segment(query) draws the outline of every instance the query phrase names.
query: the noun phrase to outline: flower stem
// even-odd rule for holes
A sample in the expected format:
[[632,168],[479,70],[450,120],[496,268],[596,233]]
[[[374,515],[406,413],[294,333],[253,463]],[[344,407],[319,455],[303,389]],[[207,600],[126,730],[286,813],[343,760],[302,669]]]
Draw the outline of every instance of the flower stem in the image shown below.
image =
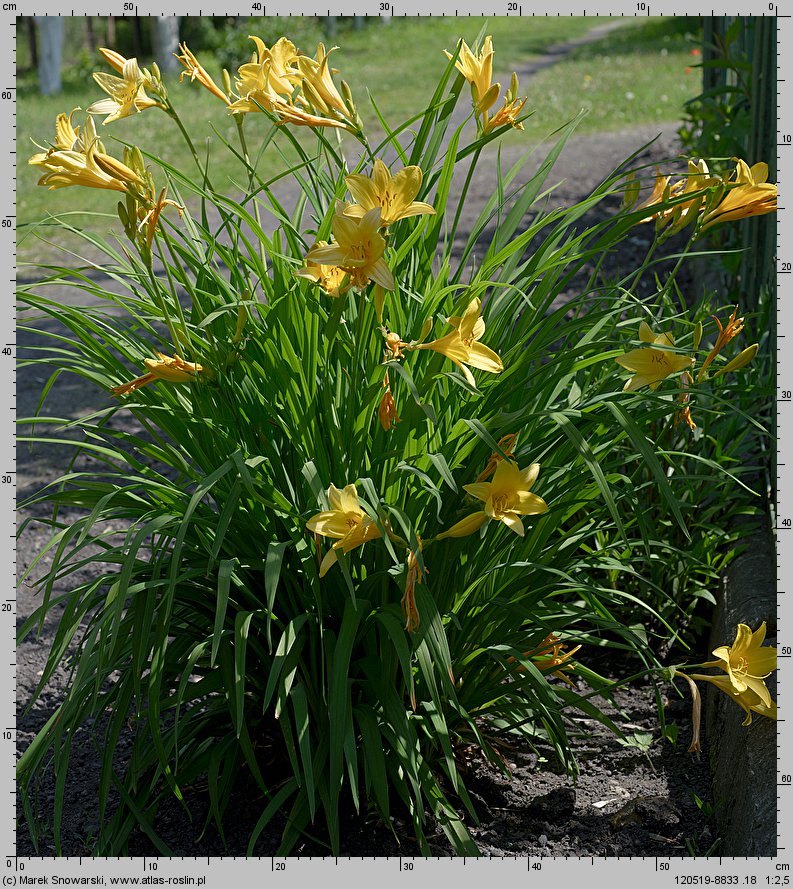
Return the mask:
[[[246,164],[248,168],[248,187],[253,205],[254,215],[257,224],[261,229],[261,222],[259,205],[252,193],[255,179],[255,171],[251,163],[244,131],[244,125],[245,115],[241,114],[234,114],[233,116],[236,124],[241,147]],[[259,252],[262,265],[266,270],[266,261],[264,245],[260,238],[259,240]]]

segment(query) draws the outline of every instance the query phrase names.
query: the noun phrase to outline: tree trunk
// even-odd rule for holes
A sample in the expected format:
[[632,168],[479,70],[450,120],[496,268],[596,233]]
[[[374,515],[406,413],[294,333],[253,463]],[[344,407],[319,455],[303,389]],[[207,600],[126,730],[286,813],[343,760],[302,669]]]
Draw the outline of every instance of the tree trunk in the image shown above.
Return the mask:
[[116,25],[114,16],[108,16],[107,19],[106,44],[109,48],[114,49],[116,42]]
[[86,48],[91,55],[92,56],[96,53],[96,40],[94,28],[93,19],[91,16],[86,16],[85,21],[86,25],[85,38],[85,42]]
[[35,21],[33,17],[24,17],[25,28],[28,42],[30,63],[30,68],[35,69],[38,65],[38,58],[37,43]]
[[140,16],[134,16],[132,20],[133,53],[135,58],[140,59],[142,55],[142,28]]
[[61,92],[61,67],[64,33],[64,18],[57,16],[35,16],[38,30],[39,46],[38,68],[40,92],[44,95],[53,95]]
[[151,18],[152,28],[152,45],[154,59],[162,71],[174,70],[179,67],[179,63],[173,54],[178,51],[179,37],[179,16],[156,16]]

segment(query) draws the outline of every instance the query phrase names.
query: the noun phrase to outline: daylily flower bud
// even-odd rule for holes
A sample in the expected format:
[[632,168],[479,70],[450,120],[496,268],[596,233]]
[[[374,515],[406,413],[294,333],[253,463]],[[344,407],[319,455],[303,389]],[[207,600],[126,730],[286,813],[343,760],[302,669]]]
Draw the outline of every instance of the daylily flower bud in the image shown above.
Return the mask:
[[110,176],[122,182],[129,183],[139,183],[140,179],[136,172],[110,155],[99,153],[94,153],[93,158],[100,170]]
[[517,98],[519,91],[519,80],[516,72],[513,72],[511,77],[510,86],[506,94],[506,100],[509,102],[513,102]]
[[697,322],[694,332],[693,346],[694,352],[698,349],[701,342],[702,337],[703,333],[703,326],[702,322]]
[[306,79],[302,84],[302,91],[308,101],[313,108],[320,111],[324,111],[325,107],[325,103],[319,93],[310,81]]
[[340,91],[345,105],[350,113],[351,117],[357,116],[357,111],[350,87],[345,80],[341,80],[340,85]]
[[235,332],[232,342],[237,345],[241,340],[243,331],[248,317],[246,308],[243,303],[239,305],[237,316],[237,320]]
[[754,344],[745,349],[725,366],[714,374],[714,379],[719,377],[724,374],[742,369],[750,363],[755,357],[758,351],[759,345]]
[[125,207],[123,202],[119,201],[117,208],[117,212],[122,225],[126,232],[129,228],[129,218]]
[[622,205],[624,209],[630,209],[637,201],[640,193],[641,187],[640,183],[633,172],[628,177],[626,184]]

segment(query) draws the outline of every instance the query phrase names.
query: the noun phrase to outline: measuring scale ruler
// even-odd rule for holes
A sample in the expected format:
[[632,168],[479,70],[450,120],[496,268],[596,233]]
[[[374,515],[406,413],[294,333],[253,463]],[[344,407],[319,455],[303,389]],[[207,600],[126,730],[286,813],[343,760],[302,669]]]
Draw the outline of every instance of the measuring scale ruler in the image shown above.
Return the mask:
[[[0,394],[0,479],[0,515],[3,521],[0,549],[0,571],[7,579],[0,598],[0,629],[7,653],[0,667],[0,724],[3,728],[0,767],[0,851],[3,886],[46,885],[135,885],[241,887],[269,885],[350,887],[376,881],[379,886],[433,885],[445,880],[459,889],[503,881],[503,885],[626,886],[658,887],[705,886],[765,887],[791,885],[790,869],[793,823],[793,737],[785,716],[788,704],[785,692],[793,666],[788,630],[793,586],[793,549],[782,532],[778,549],[779,701],[782,715],[778,722],[778,764],[775,778],[778,816],[778,857],[754,859],[723,857],[697,858],[334,858],[330,857],[250,858],[25,858],[16,856],[17,813],[15,799],[16,626],[15,413],[15,304],[11,296],[17,278],[15,240],[17,147],[15,137],[16,15],[151,15],[321,15],[418,16],[427,12],[426,4],[401,0],[319,9],[302,2],[283,4],[254,2],[238,10],[207,6],[200,9],[178,0],[176,10],[164,10],[153,4],[124,2],[108,8],[74,5],[67,9],[48,0],[33,0],[30,9],[20,3],[0,3],[0,112],[7,173],[2,182],[4,201],[0,210],[0,257],[9,295],[0,304],[2,316]],[[793,346],[785,346],[785,337],[793,337],[793,293],[787,294],[793,280],[793,209],[786,209],[788,176],[793,175],[793,108],[788,84],[793,82],[793,23],[784,6],[771,3],[729,4],[715,10],[671,3],[616,2],[596,7],[571,5],[563,1],[554,5],[554,16],[763,15],[777,18],[778,100],[777,180],[780,185],[777,262],[777,322],[781,345],[777,357],[777,467],[775,516],[777,531],[793,533],[793,459],[787,458],[793,443]],[[434,16],[507,15],[521,17],[530,28],[531,4],[500,0],[495,9],[457,3],[433,7]],[[26,166],[29,145],[19,145],[20,175],[32,175]]]

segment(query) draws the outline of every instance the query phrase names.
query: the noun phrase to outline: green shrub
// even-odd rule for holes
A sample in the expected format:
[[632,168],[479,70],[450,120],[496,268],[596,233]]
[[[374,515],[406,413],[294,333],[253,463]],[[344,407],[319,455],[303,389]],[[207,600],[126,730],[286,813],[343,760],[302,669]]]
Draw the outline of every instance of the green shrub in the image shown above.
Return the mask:
[[[239,144],[223,143],[245,162],[249,182],[241,195],[217,191],[157,74],[124,67],[140,88],[93,112],[129,113],[125,102],[153,102],[146,114],[165,113],[181,128],[193,159],[174,167],[135,147],[112,159],[87,122],[78,136],[61,118],[57,145],[33,159],[50,185],[82,184],[117,191],[121,244],[85,234],[105,257],[99,281],[79,269],[54,268],[20,295],[38,318],[58,319],[69,333],[47,332],[28,363],[89,380],[111,396],[89,417],[30,417],[31,440],[60,441],[78,451],[66,474],[30,500],[53,508],[41,605],[19,631],[24,639],[56,608],[64,609],[39,689],[74,646],[66,698],[18,762],[27,816],[36,825],[31,792],[51,756],[59,784],[53,828],[58,849],[63,787],[74,730],[91,718],[103,727],[97,853],[121,855],[136,824],[166,853],[151,824],[162,799],[206,781],[212,820],[220,831],[237,782],[254,781],[262,800],[249,848],[277,813],[287,816],[280,851],[286,854],[308,830],[339,852],[344,806],[409,814],[423,852],[430,815],[460,854],[477,854],[467,826],[477,820],[459,763],[471,748],[503,769],[502,742],[548,743],[570,774],[577,770],[566,735],[576,711],[618,730],[591,700],[610,683],[586,666],[586,652],[601,648],[632,657],[641,673],[658,671],[655,634],[670,638],[691,589],[688,544],[701,507],[700,485],[724,485],[720,454],[700,458],[696,473],[681,453],[692,448],[684,416],[686,394],[705,392],[719,411],[736,377],[719,375],[735,348],[718,355],[700,389],[687,370],[708,353],[696,324],[681,311],[669,316],[675,272],[661,284],[656,304],[640,304],[631,291],[651,260],[622,282],[601,282],[598,265],[648,213],[662,226],[687,213],[698,228],[725,202],[755,192],[715,181],[684,191],[683,183],[636,208],[584,226],[585,213],[625,185],[620,171],[572,207],[547,202],[548,175],[578,120],[563,125],[536,173],[521,179],[525,157],[508,170],[484,148],[520,121],[522,106],[516,79],[503,99],[491,100],[485,49],[457,48],[425,109],[372,146],[349,90],[333,86],[321,49],[313,60],[278,44],[241,71],[232,96],[184,54],[190,73],[235,112]],[[270,181],[259,180],[248,152],[251,128],[262,152],[289,144],[300,162]],[[497,187],[466,231],[461,219],[480,165],[496,165]],[[476,82],[474,121],[452,122],[466,79]],[[89,298],[83,306],[49,299],[46,288],[66,283]],[[131,729],[134,749],[121,770],[112,757],[119,737]],[[595,262],[595,271],[568,304],[556,301]],[[275,195],[282,179],[300,193],[294,206],[283,206]],[[289,123],[312,123],[317,140],[307,149]],[[359,161],[335,135],[351,133],[363,147]],[[136,430],[113,424],[120,411],[135,416]],[[583,690],[568,681],[573,672],[590,684]],[[382,159],[395,156],[393,180]],[[682,577],[686,592],[668,591]]]

